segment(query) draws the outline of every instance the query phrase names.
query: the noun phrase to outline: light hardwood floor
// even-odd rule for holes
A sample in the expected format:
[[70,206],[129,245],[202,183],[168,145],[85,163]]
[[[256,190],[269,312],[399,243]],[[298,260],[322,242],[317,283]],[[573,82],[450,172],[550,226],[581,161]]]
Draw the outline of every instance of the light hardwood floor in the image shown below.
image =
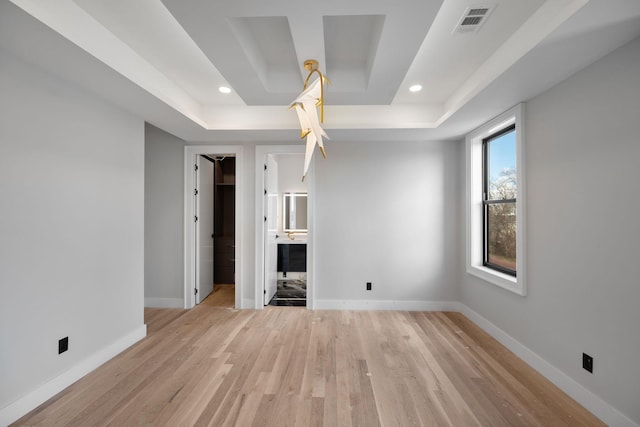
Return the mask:
[[216,284],[214,287],[214,291],[208,296],[205,299],[202,303],[209,306],[218,307],[222,307],[233,308],[235,304],[235,286],[232,284]]
[[193,310],[147,309],[145,313],[149,334],[147,338],[85,377],[18,421],[15,425],[114,426],[192,426],[419,426],[592,426],[604,425],[571,399],[460,314],[439,312],[314,311],[290,307],[268,307],[260,311],[223,308],[202,304]]

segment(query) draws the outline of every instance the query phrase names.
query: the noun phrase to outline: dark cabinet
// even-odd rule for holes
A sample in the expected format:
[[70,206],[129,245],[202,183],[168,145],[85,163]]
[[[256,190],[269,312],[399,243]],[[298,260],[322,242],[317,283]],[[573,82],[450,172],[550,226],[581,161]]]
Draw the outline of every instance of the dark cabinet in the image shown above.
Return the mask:
[[305,244],[298,243],[294,244],[278,244],[277,270],[280,272],[306,272],[306,253],[307,245]]

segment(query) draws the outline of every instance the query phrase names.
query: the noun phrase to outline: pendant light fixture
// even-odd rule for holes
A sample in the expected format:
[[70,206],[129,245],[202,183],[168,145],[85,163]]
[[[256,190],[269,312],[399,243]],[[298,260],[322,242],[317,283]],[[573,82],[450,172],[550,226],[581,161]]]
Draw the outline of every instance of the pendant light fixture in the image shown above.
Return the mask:
[[[309,73],[304,83],[303,90],[297,98],[291,104],[290,109],[295,109],[300,123],[301,131],[301,139],[306,138],[306,145],[305,156],[302,180],[304,181],[313,155],[316,143],[325,159],[326,155],[323,142],[323,137],[329,139],[323,128],[319,125],[324,122],[324,84],[327,79],[320,71],[318,61],[311,59],[304,61],[304,67]],[[311,82],[311,78],[317,73],[317,78]],[[318,115],[318,108],[320,112]]]

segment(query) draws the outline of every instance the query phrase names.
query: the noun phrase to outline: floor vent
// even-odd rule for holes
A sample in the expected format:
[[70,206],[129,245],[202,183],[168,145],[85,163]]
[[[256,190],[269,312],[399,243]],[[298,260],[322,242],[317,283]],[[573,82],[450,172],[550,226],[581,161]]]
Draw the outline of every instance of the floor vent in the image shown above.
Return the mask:
[[484,23],[494,8],[494,6],[474,6],[466,9],[465,12],[453,31],[455,33],[472,33],[477,32]]

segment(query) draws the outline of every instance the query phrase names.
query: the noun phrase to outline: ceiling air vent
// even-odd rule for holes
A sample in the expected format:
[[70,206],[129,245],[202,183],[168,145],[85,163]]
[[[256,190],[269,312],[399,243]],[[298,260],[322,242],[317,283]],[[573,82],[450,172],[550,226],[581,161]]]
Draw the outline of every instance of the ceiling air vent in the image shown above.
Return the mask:
[[454,29],[454,33],[470,33],[477,32],[486,20],[495,6],[475,6],[467,8],[465,12]]

